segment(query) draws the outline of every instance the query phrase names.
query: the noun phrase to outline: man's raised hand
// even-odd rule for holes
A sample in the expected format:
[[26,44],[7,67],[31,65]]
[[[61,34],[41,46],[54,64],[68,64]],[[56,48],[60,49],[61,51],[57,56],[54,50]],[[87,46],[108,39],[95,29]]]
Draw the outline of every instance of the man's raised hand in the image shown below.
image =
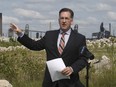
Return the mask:
[[12,23],[10,23],[10,28],[17,34],[22,32],[22,30],[18,28],[18,26],[16,24]]

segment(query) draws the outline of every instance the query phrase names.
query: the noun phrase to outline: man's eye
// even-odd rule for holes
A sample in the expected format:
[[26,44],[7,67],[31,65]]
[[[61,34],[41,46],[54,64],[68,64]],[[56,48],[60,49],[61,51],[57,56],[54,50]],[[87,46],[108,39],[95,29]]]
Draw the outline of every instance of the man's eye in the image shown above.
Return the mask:
[[64,19],[68,20],[70,18],[61,18],[59,19]]

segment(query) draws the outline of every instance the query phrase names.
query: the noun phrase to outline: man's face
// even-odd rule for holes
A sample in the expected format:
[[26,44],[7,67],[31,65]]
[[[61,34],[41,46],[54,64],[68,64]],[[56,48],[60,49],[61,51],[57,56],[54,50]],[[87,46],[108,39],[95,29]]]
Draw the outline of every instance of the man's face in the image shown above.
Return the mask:
[[59,16],[59,22],[60,28],[64,31],[66,31],[71,27],[73,20],[71,17],[71,14],[68,12],[61,12],[61,14]]

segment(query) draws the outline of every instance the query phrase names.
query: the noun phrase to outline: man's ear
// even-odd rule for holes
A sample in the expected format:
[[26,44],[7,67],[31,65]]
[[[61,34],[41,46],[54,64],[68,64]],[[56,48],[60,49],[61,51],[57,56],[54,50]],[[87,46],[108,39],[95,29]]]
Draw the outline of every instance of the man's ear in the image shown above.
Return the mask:
[[58,23],[60,23],[60,19],[58,17]]
[[72,18],[71,21],[71,25],[75,24],[74,23]]

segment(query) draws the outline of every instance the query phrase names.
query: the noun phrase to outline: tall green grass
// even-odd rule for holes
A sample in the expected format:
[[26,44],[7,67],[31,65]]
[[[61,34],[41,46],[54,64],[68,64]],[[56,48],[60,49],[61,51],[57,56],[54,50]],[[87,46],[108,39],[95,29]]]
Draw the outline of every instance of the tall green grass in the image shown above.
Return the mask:
[[[4,79],[8,80],[12,85],[13,83],[13,87],[37,87],[42,83],[43,73],[44,75],[45,61],[45,53],[44,51],[36,52],[24,49],[18,49],[14,51],[0,52],[0,79]],[[36,85],[38,86],[35,86]]]
[[114,42],[111,43],[113,43],[110,47],[107,45],[104,46],[106,47],[102,47],[101,45],[100,49],[97,44],[93,45],[96,47],[94,48],[89,47],[89,48],[94,55],[95,55],[95,59],[102,59],[100,58],[104,55],[106,55],[109,59],[110,57],[111,65],[110,69],[108,69],[104,66],[105,67],[101,69],[103,70],[97,73],[95,73],[95,71],[94,67],[91,66],[90,70],[89,71],[90,76],[89,81],[89,86],[92,87],[116,87],[116,47],[114,46]]
[[9,42],[4,41],[0,41],[0,47],[4,47],[15,46],[20,46],[21,44],[17,41],[11,38],[10,37]]
[[[41,87],[43,79],[45,66],[46,56],[44,49],[43,51],[36,52],[38,51],[33,51],[25,49],[19,49],[15,50],[2,52],[0,52],[0,79],[5,79],[9,81],[13,86],[14,87]],[[116,46],[115,48],[113,44],[111,47],[106,46],[101,48],[97,47],[96,43],[94,46],[96,46],[95,48],[89,47],[88,47],[91,52],[95,55],[95,59],[101,59],[102,56],[105,55],[109,58],[110,58],[111,62],[112,65],[111,65],[110,69],[104,68],[103,67],[102,72],[96,73],[94,67],[90,65],[91,68],[89,70],[89,87],[116,87],[116,67]],[[80,78],[82,82],[86,85],[86,78],[85,80],[86,72],[86,68],[81,71],[80,74]],[[15,42],[11,41],[10,43],[6,42],[2,42],[0,45],[1,46],[6,46],[4,47],[13,46],[14,43],[16,45],[14,46],[21,45],[17,42]]]

